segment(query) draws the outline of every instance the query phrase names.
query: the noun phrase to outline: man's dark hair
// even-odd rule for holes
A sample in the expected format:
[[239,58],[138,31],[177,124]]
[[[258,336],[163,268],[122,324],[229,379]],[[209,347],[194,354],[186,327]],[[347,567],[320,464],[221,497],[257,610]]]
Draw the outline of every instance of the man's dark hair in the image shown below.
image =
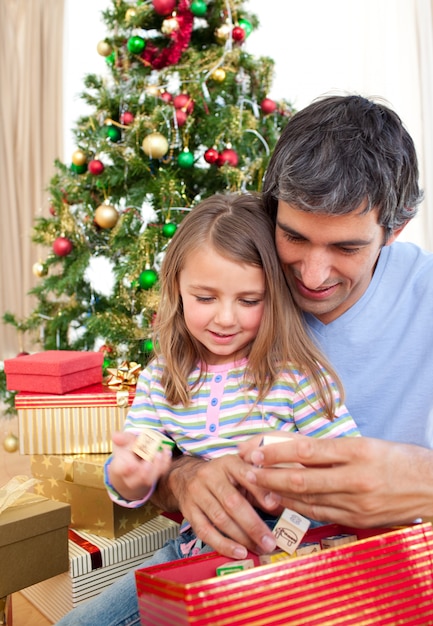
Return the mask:
[[278,140],[266,173],[263,187],[265,207],[275,221],[278,199],[282,200],[304,211],[335,215],[343,215],[351,212],[365,202],[365,210],[378,209],[378,221],[385,229],[386,237],[416,215],[417,208],[423,197],[418,184],[418,165],[414,143],[398,115],[385,105],[357,95],[331,96],[317,100],[297,113],[288,123]]

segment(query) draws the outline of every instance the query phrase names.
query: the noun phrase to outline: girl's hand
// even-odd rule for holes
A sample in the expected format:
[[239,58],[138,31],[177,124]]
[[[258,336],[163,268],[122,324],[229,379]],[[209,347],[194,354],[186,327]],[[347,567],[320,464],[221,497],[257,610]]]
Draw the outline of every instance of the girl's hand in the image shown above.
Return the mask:
[[113,486],[124,499],[133,501],[138,500],[142,500],[149,493],[160,477],[168,471],[171,461],[171,451],[166,445],[161,452],[158,452],[152,462],[146,461],[137,456],[132,450],[133,445],[137,437],[131,433],[125,432],[116,432],[112,434],[113,446],[113,458],[108,468],[110,481]]

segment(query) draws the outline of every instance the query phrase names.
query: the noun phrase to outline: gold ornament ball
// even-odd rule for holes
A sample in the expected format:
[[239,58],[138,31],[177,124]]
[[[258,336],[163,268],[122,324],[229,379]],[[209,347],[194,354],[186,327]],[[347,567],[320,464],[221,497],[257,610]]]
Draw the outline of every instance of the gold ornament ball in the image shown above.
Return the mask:
[[153,132],[145,137],[142,143],[142,148],[146,155],[147,155],[151,158],[160,159],[168,152],[169,146],[168,142],[165,136],[158,132]]
[[166,35],[170,35],[175,32],[179,29],[179,23],[177,19],[178,18],[172,17],[170,18],[164,19],[161,28],[162,33]]
[[128,8],[125,14],[125,17],[126,21],[130,21],[132,19],[137,15],[137,11],[134,8],[130,7],[132,8]]
[[214,30],[215,37],[218,43],[223,44],[227,41],[230,35],[231,28],[228,24],[224,24]]
[[17,451],[19,446],[19,441],[17,437],[13,434],[9,433],[6,437],[3,442],[3,446],[6,452],[8,452],[12,453]]
[[108,57],[112,52],[112,48],[110,44],[104,40],[101,40],[97,45],[97,51],[101,56]]
[[72,163],[77,166],[81,166],[87,163],[87,159],[86,155],[82,150],[78,149],[73,152],[72,157]]
[[160,93],[160,88],[156,85],[150,85],[146,88],[146,92],[150,95],[155,97],[159,97],[161,92]]
[[226,73],[224,69],[220,68],[218,68],[212,72],[211,77],[215,82],[220,82],[220,83],[224,81],[226,77]]
[[111,229],[116,225],[119,218],[119,214],[114,206],[107,204],[101,204],[96,210],[94,216],[94,220],[96,224],[102,228],[107,229]]
[[39,278],[43,277],[47,275],[47,268],[45,267],[41,261],[39,261],[34,263],[32,267],[32,271],[34,275],[35,276]]

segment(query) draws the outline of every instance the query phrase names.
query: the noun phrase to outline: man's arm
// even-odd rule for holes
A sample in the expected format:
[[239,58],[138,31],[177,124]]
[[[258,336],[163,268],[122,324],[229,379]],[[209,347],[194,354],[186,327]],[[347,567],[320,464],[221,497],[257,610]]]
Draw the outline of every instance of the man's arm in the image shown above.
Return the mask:
[[275,539],[268,527],[260,518],[244,494],[244,490],[247,486],[254,496],[267,502],[267,508],[272,509],[278,506],[279,500],[268,497],[247,481],[246,475],[250,466],[237,455],[228,455],[208,462],[195,457],[185,456],[173,460],[170,470],[160,480],[151,501],[161,508],[170,511],[180,510],[185,518],[190,522],[197,536],[219,553],[229,557],[241,559],[246,557],[248,549],[258,553],[272,551],[275,547]]
[[[252,463],[247,474],[251,484],[279,494],[283,505],[316,520],[366,527],[413,522],[417,518],[433,518],[433,451],[415,445],[395,443],[369,438],[350,438],[320,439],[298,436],[288,442],[254,449],[243,443],[240,448],[241,456]],[[305,468],[271,469],[273,464],[299,462]]]

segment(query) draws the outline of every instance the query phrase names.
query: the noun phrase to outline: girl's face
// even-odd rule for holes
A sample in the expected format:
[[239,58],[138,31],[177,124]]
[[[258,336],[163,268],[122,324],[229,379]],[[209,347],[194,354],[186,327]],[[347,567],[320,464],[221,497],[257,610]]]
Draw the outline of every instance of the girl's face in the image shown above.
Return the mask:
[[179,276],[179,288],[182,299],[185,322],[189,331],[207,350],[207,362],[212,365],[230,363],[234,358],[238,359],[247,355],[251,344],[256,337],[264,311],[265,289],[265,281],[262,269],[252,265],[238,263],[221,256],[210,246],[202,246],[188,255],[186,263]]

